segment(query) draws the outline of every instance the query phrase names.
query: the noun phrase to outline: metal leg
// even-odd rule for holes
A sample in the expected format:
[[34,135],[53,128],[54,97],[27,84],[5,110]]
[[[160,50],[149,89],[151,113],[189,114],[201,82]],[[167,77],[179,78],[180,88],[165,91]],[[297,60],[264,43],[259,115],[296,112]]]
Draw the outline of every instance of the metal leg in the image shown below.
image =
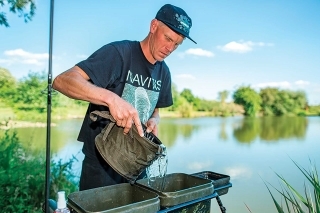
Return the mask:
[[217,200],[219,206],[222,213],[226,213],[226,208],[224,207],[220,198],[218,194],[216,197],[216,201]]

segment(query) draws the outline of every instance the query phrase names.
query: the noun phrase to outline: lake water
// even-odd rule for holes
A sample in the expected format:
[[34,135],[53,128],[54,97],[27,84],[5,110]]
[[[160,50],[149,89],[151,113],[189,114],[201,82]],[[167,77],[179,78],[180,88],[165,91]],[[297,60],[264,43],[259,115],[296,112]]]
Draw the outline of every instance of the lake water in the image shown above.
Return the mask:
[[[306,180],[303,175],[294,164],[292,159],[308,171],[312,165],[309,160],[314,164],[320,164],[320,117],[258,118],[251,118],[236,117],[220,118],[202,117],[204,118],[176,119],[162,118],[159,130],[159,137],[166,146],[168,154],[168,173],[194,173],[204,171],[210,171],[230,175],[232,185],[227,194],[220,197],[228,212],[245,213],[264,213],[277,212],[264,182],[268,182],[279,189],[280,185],[276,173],[282,176],[296,189],[304,195],[303,186]],[[82,143],[75,141],[81,124],[81,120],[58,121],[56,126],[52,127],[51,140],[52,157],[56,159],[62,158],[67,161],[73,154],[78,160],[74,166],[74,173],[80,174],[83,155],[81,151]],[[46,128],[26,128],[18,130],[18,136],[30,146],[36,149],[45,147]],[[221,212],[217,203],[214,198],[211,202],[211,212]],[[277,192],[273,191],[276,198],[280,198]]]

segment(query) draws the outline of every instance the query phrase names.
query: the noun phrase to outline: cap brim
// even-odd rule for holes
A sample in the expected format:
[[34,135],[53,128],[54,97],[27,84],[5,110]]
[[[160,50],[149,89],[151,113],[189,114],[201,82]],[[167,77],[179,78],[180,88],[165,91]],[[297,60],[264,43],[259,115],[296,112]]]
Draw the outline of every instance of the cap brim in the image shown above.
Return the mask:
[[196,42],[191,38],[188,36],[186,36],[186,37],[196,44],[198,43]]
[[182,30],[179,29],[175,27],[170,24],[169,24],[164,21],[160,20],[162,22],[172,30],[177,33],[183,35],[185,37],[186,37],[196,44],[197,44],[193,39]]

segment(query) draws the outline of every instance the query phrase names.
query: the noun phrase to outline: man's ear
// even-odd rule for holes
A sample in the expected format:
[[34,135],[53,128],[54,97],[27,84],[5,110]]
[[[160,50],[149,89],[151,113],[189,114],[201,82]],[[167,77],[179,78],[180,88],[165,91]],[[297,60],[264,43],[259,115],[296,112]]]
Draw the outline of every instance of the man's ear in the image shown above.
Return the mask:
[[153,19],[150,24],[150,33],[154,33],[156,30],[158,26],[159,22],[157,19]]

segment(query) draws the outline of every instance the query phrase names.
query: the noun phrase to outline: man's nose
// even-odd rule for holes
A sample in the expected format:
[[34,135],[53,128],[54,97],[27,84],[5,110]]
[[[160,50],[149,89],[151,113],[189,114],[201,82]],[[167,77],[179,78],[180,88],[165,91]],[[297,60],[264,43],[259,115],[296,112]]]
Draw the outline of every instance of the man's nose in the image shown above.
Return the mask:
[[166,48],[170,53],[174,51],[175,47],[175,46],[172,41],[170,44],[166,45]]

